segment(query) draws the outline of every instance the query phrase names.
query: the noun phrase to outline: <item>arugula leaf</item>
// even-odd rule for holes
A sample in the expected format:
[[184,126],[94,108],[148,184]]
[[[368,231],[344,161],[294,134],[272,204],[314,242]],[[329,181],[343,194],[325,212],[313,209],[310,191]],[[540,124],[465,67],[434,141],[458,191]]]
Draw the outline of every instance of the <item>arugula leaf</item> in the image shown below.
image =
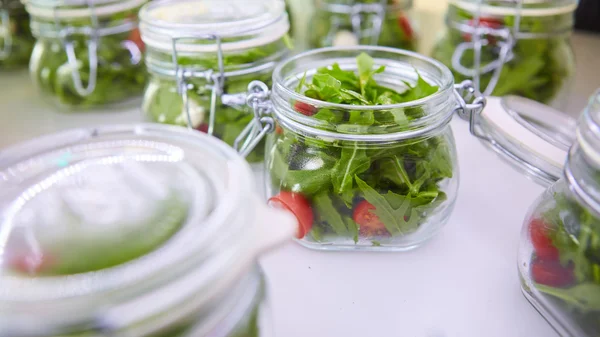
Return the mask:
[[352,148],[343,148],[341,152],[341,157],[334,167],[331,173],[331,178],[334,190],[332,191],[337,194],[342,194],[349,190],[351,190],[353,186],[353,179],[355,175],[362,173],[369,169],[371,163],[369,159],[366,155],[366,151],[356,146]]
[[558,298],[568,303],[582,312],[600,311],[600,284],[584,283],[585,284],[580,284],[570,288],[564,289],[551,287],[537,283],[535,286],[539,291]]
[[328,224],[333,230],[337,234],[341,236],[347,236],[349,232],[343,219],[341,215],[334,206],[332,201],[328,193],[323,193],[316,195],[313,199],[313,205],[317,211],[319,216],[319,220],[324,222]]
[[376,208],[373,213],[377,215],[384,224],[387,230],[393,235],[403,235],[408,234],[416,230],[418,226],[418,215],[415,209],[411,209],[410,200],[394,193],[389,191],[386,197],[380,194],[374,189],[358,177],[355,177],[358,186],[363,193],[366,200]]

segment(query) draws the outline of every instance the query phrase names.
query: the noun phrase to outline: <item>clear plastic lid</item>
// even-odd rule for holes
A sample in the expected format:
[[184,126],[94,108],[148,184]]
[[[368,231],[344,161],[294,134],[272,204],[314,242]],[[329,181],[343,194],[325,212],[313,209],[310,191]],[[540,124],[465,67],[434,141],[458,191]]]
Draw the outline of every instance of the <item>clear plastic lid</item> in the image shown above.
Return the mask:
[[158,50],[172,51],[175,45],[178,52],[217,52],[219,43],[222,50],[241,50],[264,45],[282,38],[289,31],[289,23],[284,2],[280,0],[233,0],[225,2],[221,0],[159,0],[150,3],[143,7],[140,13],[142,38],[147,45]]
[[[206,294],[196,305],[209,302],[214,294],[225,291],[232,281],[251,266],[260,249],[293,235],[293,222],[286,216],[262,206],[252,188],[252,175],[248,164],[232,149],[217,139],[178,127],[146,124],[131,126],[115,126],[70,131],[37,139],[0,152],[0,336],[58,334],[64,326],[83,325],[117,331],[143,321],[197,292]],[[273,220],[280,224],[265,235],[261,222],[272,224]],[[267,212],[270,221],[261,221]]]
[[550,184],[561,178],[564,165],[570,147],[575,141],[577,121],[564,113],[532,100],[516,96],[506,96],[501,98],[497,97],[489,97],[485,108],[479,115],[471,116],[472,134],[484,140],[486,144],[531,178],[543,184]]

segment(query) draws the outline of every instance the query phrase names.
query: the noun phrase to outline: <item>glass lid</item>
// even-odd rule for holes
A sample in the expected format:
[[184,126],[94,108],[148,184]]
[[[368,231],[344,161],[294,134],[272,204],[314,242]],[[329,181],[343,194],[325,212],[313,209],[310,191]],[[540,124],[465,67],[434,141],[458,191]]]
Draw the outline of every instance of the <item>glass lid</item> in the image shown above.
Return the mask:
[[147,45],[160,50],[172,50],[177,42],[177,51],[204,52],[216,52],[220,43],[222,50],[240,50],[264,45],[282,38],[290,30],[284,2],[280,0],[233,0],[229,1],[215,0],[160,0],[151,2],[144,6],[140,12],[142,38]]
[[483,15],[514,15],[518,12],[523,16],[547,16],[564,14],[575,11],[577,4],[577,0],[522,0],[518,1],[512,0],[449,0],[450,3],[467,11],[472,13],[479,12]]
[[561,178],[564,165],[570,147],[575,141],[577,121],[564,113],[532,100],[516,96],[506,96],[504,97],[488,97],[486,106],[479,115],[470,116],[471,132],[507,160],[511,164],[535,180],[543,184],[550,184]]
[[[239,265],[233,268],[222,260],[226,255],[237,256],[247,247],[240,243],[251,228],[247,222],[235,218],[236,212],[249,216],[239,205],[247,204],[252,184],[251,170],[242,158],[232,149],[217,139],[181,128],[161,125],[142,124],[133,126],[114,126],[69,131],[41,138],[0,151],[0,318],[0,335],[13,336],[11,328],[26,326],[32,337],[42,331],[50,332],[54,327],[72,324],[97,324],[98,316],[122,319],[122,315],[99,315],[110,304],[127,302],[139,296],[139,290],[156,288],[174,281],[181,282],[194,270],[194,289],[207,287],[207,294],[215,290],[215,277],[221,279],[244,268]],[[30,323],[32,315],[40,315],[35,324]],[[145,315],[151,315],[154,308],[150,304]]]
[[21,0],[26,6],[27,10],[31,15],[50,19],[58,19],[81,18],[93,16],[101,17],[109,15],[139,7],[148,1],[146,0],[49,0]]

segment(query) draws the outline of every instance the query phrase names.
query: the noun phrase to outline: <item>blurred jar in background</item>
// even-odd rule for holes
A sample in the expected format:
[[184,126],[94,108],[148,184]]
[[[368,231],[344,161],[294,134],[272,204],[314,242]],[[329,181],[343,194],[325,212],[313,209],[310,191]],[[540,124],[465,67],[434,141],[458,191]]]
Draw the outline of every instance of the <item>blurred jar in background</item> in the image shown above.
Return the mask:
[[30,55],[34,44],[34,40],[31,34],[29,21],[29,17],[22,3],[17,0],[0,0],[0,69],[6,69],[25,68],[29,62]]
[[[144,95],[143,110],[150,121],[184,126],[214,135],[232,145],[254,116],[246,102],[247,85],[256,79],[269,84],[275,64],[289,54],[291,46],[288,34],[289,24],[283,0],[236,0],[224,2],[220,0],[165,0],[148,3],[140,12],[142,38],[147,45],[146,62],[150,80]],[[249,162],[261,162],[264,157],[264,145],[260,144],[247,158]]]
[[310,29],[307,35],[309,46],[315,48],[334,46],[373,45],[387,46],[401,49],[416,50],[417,46],[417,38],[409,12],[413,4],[412,0],[314,0],[314,13],[311,20]]
[[575,70],[574,54],[570,42],[570,37],[574,26],[573,15],[577,5],[576,0],[551,0],[537,1],[525,0],[517,4],[510,2],[485,1],[481,4],[474,0],[450,0],[446,19],[447,31],[434,48],[432,56],[449,66],[454,73],[457,80],[472,79],[477,87],[486,95],[502,96],[509,95],[518,95],[560,108],[568,92]]
[[147,0],[97,0],[77,1],[61,0],[57,1],[35,0],[27,0],[26,7],[31,17],[31,25],[33,34],[37,39],[31,59],[30,69],[34,82],[45,97],[63,110],[78,110],[124,104],[132,102],[142,94],[146,79],[143,60],[144,46],[140,38],[137,15],[140,7]]

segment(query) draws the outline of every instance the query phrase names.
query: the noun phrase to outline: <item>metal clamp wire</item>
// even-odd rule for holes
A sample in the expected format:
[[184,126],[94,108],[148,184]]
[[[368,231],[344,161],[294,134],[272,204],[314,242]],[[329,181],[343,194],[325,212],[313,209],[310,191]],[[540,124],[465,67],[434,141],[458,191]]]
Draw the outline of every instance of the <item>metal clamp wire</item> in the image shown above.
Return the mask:
[[[384,19],[387,1],[385,0],[380,0],[379,3],[366,4],[360,3],[349,5],[343,5],[339,4],[326,6],[325,10],[333,13],[350,15],[353,33],[359,41],[366,37],[371,39],[370,44],[377,44],[380,37]],[[342,24],[342,20],[336,15],[332,15],[330,18],[330,29],[325,40],[333,43],[336,34]],[[363,17],[365,14],[371,16],[370,28],[366,30],[363,30]]]
[[189,106],[189,100],[188,91],[194,89],[193,83],[188,83],[187,79],[194,76],[191,75],[199,73],[188,69],[179,65],[177,47],[177,43],[181,40],[205,40],[214,41],[217,46],[217,53],[218,73],[215,73],[213,69],[208,69],[202,73],[207,83],[205,88],[211,90],[211,98],[210,103],[208,132],[209,136],[214,134],[214,130],[216,114],[216,110],[219,98],[223,93],[225,77],[223,54],[221,41],[221,37],[217,35],[203,35],[199,36],[190,36],[174,37],[172,40],[172,60],[175,70],[178,92],[182,97],[185,112],[187,121],[187,127],[192,130],[194,127]]
[[252,81],[248,86],[248,94],[246,99],[247,105],[251,107],[254,115],[252,120],[237,137],[234,143],[234,149],[240,153],[244,157],[248,155],[266,135],[274,130],[275,126],[274,120],[270,115],[273,108],[270,99],[270,92],[268,86],[264,83],[260,81]]
[[4,9],[0,9],[0,26],[4,34],[2,35],[3,39],[3,45],[1,50],[0,48],[0,60],[4,60],[8,58],[12,51],[12,33],[10,29],[10,19],[8,10]]
[[478,133],[476,129],[479,121],[478,119],[486,104],[486,98],[478,91],[473,82],[469,80],[465,80],[459,84],[456,84],[454,88],[454,93],[458,103],[458,107],[455,110],[461,119],[469,121],[470,133],[478,138],[487,140],[488,138]]
[[[61,28],[58,15],[57,8],[54,8],[55,26],[59,32],[59,36],[61,40],[67,56],[68,63],[71,68],[71,75],[75,90],[81,97],[89,96],[96,88],[98,64],[98,57],[97,53],[98,41],[98,32],[99,24],[94,5],[92,0],[86,0],[87,4],[90,9],[90,13],[91,27],[85,27],[81,28],[75,27],[67,27]],[[89,74],[87,87],[84,87],[81,79],[78,60],[75,51],[74,42],[68,38],[74,35],[81,35],[90,36],[87,42],[89,69]]]

